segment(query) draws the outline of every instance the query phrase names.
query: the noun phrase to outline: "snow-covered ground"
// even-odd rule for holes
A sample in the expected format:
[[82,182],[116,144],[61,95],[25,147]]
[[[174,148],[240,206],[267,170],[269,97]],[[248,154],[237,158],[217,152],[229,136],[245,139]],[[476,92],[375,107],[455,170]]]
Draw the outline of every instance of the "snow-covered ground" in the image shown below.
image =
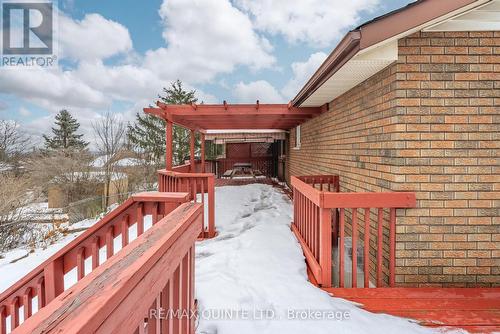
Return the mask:
[[216,224],[219,235],[214,239],[199,242],[196,246],[196,293],[200,314],[197,334],[287,333],[313,334],[328,333],[432,333],[431,329],[422,327],[408,320],[387,315],[366,312],[348,301],[333,297],[308,282],[304,257],[299,244],[289,228],[292,217],[292,205],[286,196],[269,185],[255,184],[235,187],[221,187],[216,189]]
[[31,203],[27,205],[16,210],[16,214],[21,215],[23,219],[28,220],[39,222],[40,221],[49,221],[47,222],[56,221],[62,222],[64,221],[68,221],[68,215],[63,212],[62,208],[49,208],[48,202],[40,202],[38,203]]
[[[3,254],[3,258],[0,259],[0,293],[5,290],[44,261],[54,254],[60,249],[70,242],[84,231],[79,231],[81,232],[69,234],[61,238],[49,246],[41,248],[37,248],[31,251],[29,248],[18,248]],[[89,227],[95,223],[95,220],[89,219],[70,226],[73,228],[84,228]]]
[[[0,259],[0,293],[5,290],[17,281],[78,236],[87,228],[96,223],[98,219],[88,219],[74,224],[70,225],[70,229],[78,231],[70,234],[63,237],[46,247],[42,247],[32,250],[25,248],[18,248],[3,254],[4,258]],[[64,275],[64,285],[66,289],[73,285],[77,282],[77,272],[75,268]],[[129,240],[131,241],[137,238],[137,225],[132,225],[129,230]],[[122,248],[122,243],[121,236],[117,236],[114,240],[114,251],[117,252]],[[99,262],[102,263],[107,260],[106,247],[102,247],[99,251]],[[144,217],[144,230],[149,229],[152,225],[152,217],[149,215]],[[85,260],[85,274],[91,272],[92,268],[91,256]]]

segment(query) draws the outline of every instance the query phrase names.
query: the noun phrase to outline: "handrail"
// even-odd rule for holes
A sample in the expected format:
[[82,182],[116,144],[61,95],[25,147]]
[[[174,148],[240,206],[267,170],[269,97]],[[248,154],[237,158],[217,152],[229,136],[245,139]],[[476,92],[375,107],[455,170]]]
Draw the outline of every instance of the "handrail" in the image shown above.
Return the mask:
[[178,172],[174,170],[170,171],[166,170],[158,170],[158,173],[162,175],[174,176],[188,178],[186,177],[201,178],[206,178],[214,176],[214,174],[212,173],[200,173],[182,172]]
[[[176,192],[180,191],[189,193],[190,200],[200,203],[207,204],[206,210],[207,212],[207,227],[202,234],[201,237],[206,238],[211,238],[216,235],[215,226],[215,175],[212,173],[199,173],[183,172],[164,170],[158,170],[158,187],[160,192]],[[189,165],[178,166],[184,168]]]
[[[15,330],[12,334],[29,333],[141,333],[157,333],[161,332],[176,333],[194,333],[194,318],[191,313],[195,311],[194,292],[194,245],[197,237],[202,229],[202,205],[194,203],[184,203],[127,246],[119,253],[62,294]],[[181,311],[175,315],[167,312],[173,311]]]
[[92,257],[92,271],[100,265],[99,252],[101,248],[105,248],[107,260],[115,254],[114,247],[114,239],[121,235],[123,248],[129,243],[129,228],[137,223],[137,236],[141,235],[144,231],[144,217],[151,214],[153,224],[166,215],[179,205],[189,200],[189,195],[185,193],[170,193],[148,192],[135,194],[105,216],[98,222],[69,243],[22,278],[0,295],[0,334],[4,334],[6,330],[6,320],[10,316],[10,329],[16,328],[20,324],[19,313],[20,306],[24,306],[24,321],[33,314],[32,301],[36,296],[39,310],[48,304],[65,290],[64,281],[64,275],[76,268],[78,282],[86,275],[85,268],[85,259]]
[[[372,231],[372,225],[376,225],[377,246],[375,250],[377,267],[376,272],[377,286],[382,286],[383,274],[388,272],[388,280],[391,287],[395,285],[396,208],[411,208],[416,206],[416,193],[408,192],[350,193],[341,193],[337,175],[312,175],[308,176],[291,177],[294,203],[294,220],[292,228],[302,246],[309,267],[317,282],[324,287],[328,287],[332,285],[331,264],[332,245],[338,245],[338,283],[340,287],[344,287],[345,281],[345,266],[344,262],[346,231],[349,227],[352,243],[352,286],[357,287],[358,228],[363,233],[363,273],[364,287],[369,287],[370,265],[370,243]],[[364,210],[363,226],[358,227],[358,210]],[[389,266],[388,271],[383,265],[384,253],[388,249]],[[388,231],[389,246],[385,248],[384,235],[384,229]],[[389,211],[389,218],[384,220],[384,208]],[[337,192],[327,191],[323,189],[332,189]],[[373,208],[376,212],[370,213]],[[386,221],[388,226],[383,227]]]

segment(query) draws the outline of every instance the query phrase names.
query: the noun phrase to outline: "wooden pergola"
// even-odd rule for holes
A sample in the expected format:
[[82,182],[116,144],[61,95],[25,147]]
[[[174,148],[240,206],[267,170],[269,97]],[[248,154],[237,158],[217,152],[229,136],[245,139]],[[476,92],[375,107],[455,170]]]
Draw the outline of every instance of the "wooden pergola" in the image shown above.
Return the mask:
[[144,108],[144,112],[161,118],[166,121],[166,142],[171,144],[166,146],[166,169],[171,171],[173,151],[172,145],[173,131],[173,123],[191,130],[190,143],[190,165],[194,167],[194,152],[196,131],[201,134],[201,165],[203,170],[205,165],[205,157],[204,150],[206,130],[239,129],[270,129],[289,130],[314,117],[325,111],[323,107],[294,107],[290,104],[262,104],[258,101],[254,104],[228,104],[224,100],[224,104],[200,104],[174,105],[157,102],[158,108]]

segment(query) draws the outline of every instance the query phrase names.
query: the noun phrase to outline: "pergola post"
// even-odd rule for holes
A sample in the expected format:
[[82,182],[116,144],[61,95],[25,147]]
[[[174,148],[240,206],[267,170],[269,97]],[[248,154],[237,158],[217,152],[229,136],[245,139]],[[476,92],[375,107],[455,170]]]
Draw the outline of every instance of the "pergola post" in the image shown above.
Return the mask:
[[171,121],[167,120],[166,121],[166,164],[165,166],[166,170],[172,170],[173,164],[173,124]]
[[201,172],[204,173],[205,173],[205,134],[203,133],[201,133],[201,139],[200,137],[201,145],[201,149],[200,147],[201,153],[200,151],[201,157]]
[[190,130],[190,170],[192,173],[196,173],[194,156],[195,142],[195,132],[194,130]]

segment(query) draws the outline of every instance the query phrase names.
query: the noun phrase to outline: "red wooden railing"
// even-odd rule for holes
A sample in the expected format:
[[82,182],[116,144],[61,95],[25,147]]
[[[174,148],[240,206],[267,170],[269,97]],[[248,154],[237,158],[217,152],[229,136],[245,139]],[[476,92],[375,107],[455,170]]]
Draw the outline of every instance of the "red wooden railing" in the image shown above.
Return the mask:
[[217,169],[216,171],[217,165],[217,161],[215,160],[206,160],[204,164],[206,169],[202,170],[202,164],[201,160],[195,160],[194,167],[195,168],[191,168],[190,162],[188,160],[185,164],[176,166],[172,168],[172,171],[183,173],[212,173],[217,175]]
[[205,202],[206,200],[207,222],[207,227],[203,233],[203,237],[211,238],[216,235],[215,226],[215,175],[211,173],[178,172],[181,170],[189,169],[189,165],[184,165],[182,166],[174,167],[172,171],[162,170],[158,171],[159,180],[158,181],[160,192],[188,192],[190,200],[204,204],[205,207]]
[[[302,247],[311,272],[318,283],[324,287],[330,287],[332,283],[332,245],[336,244],[333,239],[338,239],[338,252],[339,264],[337,269],[339,277],[339,286],[344,288],[345,278],[344,250],[347,227],[350,227],[350,232],[352,243],[352,287],[357,287],[357,253],[359,221],[358,216],[358,209],[364,210],[364,217],[362,221],[363,235],[363,259],[364,287],[369,287],[370,267],[370,243],[372,235],[372,225],[376,227],[376,278],[378,287],[383,286],[384,259],[383,255],[385,249],[389,248],[389,266],[385,269],[389,277],[389,286],[395,286],[396,208],[408,208],[416,206],[416,198],[414,193],[402,192],[367,193],[339,193],[339,187],[338,176],[314,176],[290,177],[293,190],[294,212],[294,220],[292,228]],[[384,224],[388,226],[388,247],[384,247]],[[384,216],[384,211],[389,211],[389,217],[385,221]],[[375,212],[371,213],[372,208]]]
[[[106,258],[110,259],[115,253],[114,246],[114,239],[121,235],[121,244],[124,248],[129,242],[129,231],[132,226],[136,226],[138,236],[144,233],[144,216],[151,215],[153,224],[168,214],[176,207],[189,200],[189,195],[185,193],[167,193],[151,192],[135,194],[121,205],[37,267],[0,295],[0,334],[5,334],[9,326],[11,330],[19,326],[20,322],[31,317],[34,312],[42,309],[65,290],[64,281],[65,275],[76,268],[76,278],[78,282],[90,273],[85,272],[85,260],[91,258],[92,272],[101,265],[99,258],[100,249],[104,248],[106,252]],[[37,305],[36,309],[32,308],[35,300]],[[23,314],[23,319],[20,319],[21,309]]]
[[194,203],[184,203],[157,223],[105,263],[62,294],[15,330],[13,334],[28,333],[103,333],[107,334],[148,333],[194,333],[195,306],[194,291],[194,244],[203,227],[202,205]]

